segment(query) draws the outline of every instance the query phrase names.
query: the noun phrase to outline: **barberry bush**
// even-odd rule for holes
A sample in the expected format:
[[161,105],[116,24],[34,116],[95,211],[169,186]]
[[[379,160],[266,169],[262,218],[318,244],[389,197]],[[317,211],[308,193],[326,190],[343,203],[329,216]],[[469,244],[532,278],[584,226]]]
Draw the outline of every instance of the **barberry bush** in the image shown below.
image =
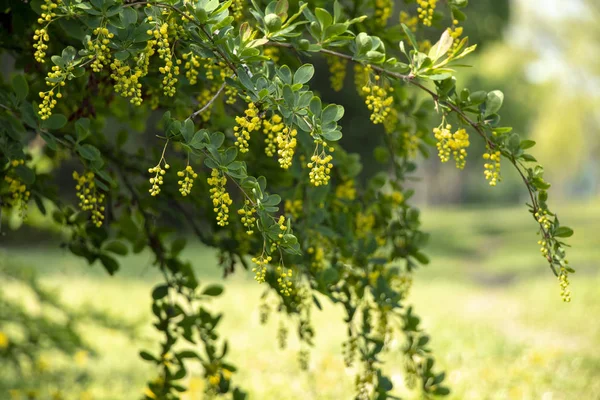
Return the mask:
[[[483,178],[493,187],[502,182],[502,169],[514,168],[522,180],[539,239],[540,250],[558,281],[562,298],[570,302],[568,275],[574,272],[566,259],[564,238],[573,234],[547,206],[549,184],[529,149],[536,145],[500,122],[504,93],[463,88],[454,75],[464,65],[476,48],[462,32],[467,0],[344,1],[176,0],[155,1],[101,0],[37,0],[4,4],[2,52],[13,61],[18,72],[0,86],[0,203],[3,211],[27,218],[28,207],[34,205],[68,232],[68,250],[115,275],[129,252],[151,251],[164,280],[150,292],[155,327],[163,337],[154,347],[140,351],[141,357],[156,366],[156,376],[149,378],[144,399],[177,399],[191,364],[201,365],[208,396],[247,397],[235,378],[236,368],[228,360],[228,342],[217,333],[222,315],[210,310],[209,299],[222,294],[222,286],[198,282],[193,262],[181,258],[187,231],[218,251],[224,278],[242,269],[251,270],[277,308],[261,307],[262,320],[272,311],[290,316],[302,345],[299,362],[306,367],[316,329],[310,319],[326,300],[343,308],[348,338],[341,346],[347,365],[356,365],[356,399],[392,399],[393,384],[381,369],[392,340],[403,339],[407,384],[427,396],[448,394],[443,373],[436,369],[428,340],[408,299],[414,270],[429,262],[423,251],[428,235],[420,230],[419,210],[412,205],[407,178],[417,169],[416,158],[434,148],[441,162],[453,161],[459,170],[465,167],[470,144],[478,140],[485,146]],[[348,71],[374,125],[383,125],[385,146],[376,154],[382,171],[362,181],[360,157],[345,150],[340,121],[344,120],[344,107],[324,102],[311,83],[319,57],[328,65],[332,90],[342,90]],[[59,179],[62,168],[71,168],[73,190],[67,192]],[[373,141],[377,131],[365,131],[360,141]],[[156,134],[138,138],[145,129]]]

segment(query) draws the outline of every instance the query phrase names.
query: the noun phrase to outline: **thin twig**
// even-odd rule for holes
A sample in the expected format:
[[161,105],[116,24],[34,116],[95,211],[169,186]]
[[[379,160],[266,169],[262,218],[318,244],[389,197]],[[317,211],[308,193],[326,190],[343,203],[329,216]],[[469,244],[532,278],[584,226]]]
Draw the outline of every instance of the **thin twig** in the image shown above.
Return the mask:
[[195,117],[208,109],[222,92],[225,88],[226,86],[226,82],[224,81],[220,88],[218,90],[215,94],[203,107],[192,114],[189,118],[191,119],[195,118]]

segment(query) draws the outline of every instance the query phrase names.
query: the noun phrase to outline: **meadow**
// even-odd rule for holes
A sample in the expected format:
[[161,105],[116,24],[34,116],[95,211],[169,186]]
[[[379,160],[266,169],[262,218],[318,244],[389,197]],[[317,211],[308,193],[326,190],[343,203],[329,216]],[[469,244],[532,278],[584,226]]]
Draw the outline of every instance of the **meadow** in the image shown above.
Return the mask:
[[[539,254],[534,222],[521,207],[501,209],[429,209],[423,212],[424,229],[432,235],[427,251],[432,263],[417,271],[409,300],[423,320],[425,328],[432,335],[432,348],[452,390],[451,399],[541,399],[545,400],[600,399],[600,275],[597,270],[600,260],[600,205],[590,203],[565,205],[558,208],[559,216],[574,229],[570,261],[578,271],[571,279],[572,303],[561,302],[558,283]],[[149,290],[159,279],[148,253],[129,257],[116,277],[110,277],[97,265],[91,267],[56,247],[30,245],[0,247],[0,265],[35,269],[45,287],[55,288],[64,302],[74,307],[90,304],[139,327],[135,341],[118,330],[83,324],[80,331],[97,354],[70,360],[47,355],[45,369],[63,374],[64,384],[83,392],[81,399],[124,400],[140,398],[147,380],[153,377],[152,367],[138,357],[138,351],[153,344]],[[341,310],[329,305],[313,315],[317,334],[308,372],[302,371],[297,361],[298,344],[293,335],[293,326],[284,319],[291,332],[286,350],[278,349],[276,337],[280,319],[273,313],[265,326],[259,323],[260,296],[265,288],[253,281],[250,274],[240,273],[225,282],[225,293],[213,301],[214,308],[227,311],[220,331],[229,339],[231,359],[239,368],[236,381],[249,392],[251,399],[303,400],[316,399],[351,399],[353,391],[353,371],[344,367],[340,344],[344,339]],[[204,282],[217,282],[220,276],[213,251],[196,244],[186,250],[185,256],[191,260]],[[404,398],[419,398],[405,387],[402,372],[401,341],[396,341],[386,362],[398,395]],[[202,399],[202,381],[192,372],[185,400]],[[0,379],[0,398],[5,399],[8,387],[25,387],[35,382]],[[75,369],[85,370],[90,379],[85,382],[68,382],[68,374]],[[16,297],[28,298],[18,287],[4,287]]]

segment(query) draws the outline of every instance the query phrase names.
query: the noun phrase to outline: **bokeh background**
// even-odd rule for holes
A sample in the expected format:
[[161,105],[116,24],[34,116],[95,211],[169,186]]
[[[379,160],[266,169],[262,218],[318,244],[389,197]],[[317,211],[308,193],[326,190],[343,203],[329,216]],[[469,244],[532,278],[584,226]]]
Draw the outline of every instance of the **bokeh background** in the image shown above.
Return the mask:
[[[552,203],[562,221],[574,229],[570,262],[578,271],[572,278],[572,303],[561,303],[559,287],[539,253],[534,223],[524,208],[526,192],[506,167],[502,184],[490,189],[483,176],[482,148],[473,147],[464,172],[439,163],[436,156],[421,160],[413,181],[425,228],[433,236],[427,250],[432,264],[417,271],[410,299],[433,339],[432,347],[452,389],[451,399],[600,399],[600,167],[600,3],[596,0],[476,0],[469,7],[465,32],[480,48],[468,61],[475,67],[461,71],[458,80],[473,89],[500,89],[507,95],[502,114],[506,125],[514,126],[518,133],[538,142],[533,153],[546,168],[546,178],[553,184]],[[19,226],[19,220],[4,217],[0,239],[0,267],[14,276],[37,276],[43,297],[15,279],[0,282],[0,292],[22,303],[24,312],[49,318],[62,325],[70,319],[41,305],[44,296],[68,305],[70,315],[95,315],[72,325],[90,347],[67,358],[48,349],[35,361],[36,377],[15,375],[9,366],[0,364],[0,399],[25,397],[28,389],[40,394],[66,388],[74,399],[138,399],[153,370],[137,356],[140,349],[156,343],[150,323],[150,288],[160,279],[148,253],[127,258],[120,273],[111,278],[98,266],[89,266],[60,249],[61,237],[49,221],[33,214],[29,226]],[[276,337],[279,324],[293,328],[289,322],[273,314],[265,326],[259,323],[259,304],[262,288],[241,271],[225,283],[226,293],[213,303],[215,308],[226,311],[221,332],[230,340],[231,360],[240,368],[239,383],[256,399],[351,399],[354,371],[344,367],[340,344],[345,339],[340,310],[330,306],[313,316],[317,333],[308,373],[301,371],[297,360],[298,344],[291,333],[287,350],[278,349]],[[343,146],[362,155],[365,177],[376,170],[373,152],[381,136],[370,123],[364,105],[355,92],[350,73],[345,89],[338,94],[330,90],[325,60],[317,60],[316,88],[328,100],[346,106]],[[205,282],[221,280],[215,252],[189,240],[193,244],[184,251]],[[387,366],[399,395],[411,396],[404,386],[400,343],[393,343]],[[202,380],[192,374],[184,399],[202,399]],[[0,303],[0,331],[11,313]]]

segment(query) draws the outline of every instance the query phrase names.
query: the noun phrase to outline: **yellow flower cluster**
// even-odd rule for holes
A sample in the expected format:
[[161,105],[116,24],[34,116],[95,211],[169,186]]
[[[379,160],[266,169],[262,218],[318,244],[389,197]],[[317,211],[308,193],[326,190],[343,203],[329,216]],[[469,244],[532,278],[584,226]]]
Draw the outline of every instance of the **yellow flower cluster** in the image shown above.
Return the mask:
[[34,57],[37,62],[41,63],[45,63],[45,56],[48,45],[44,43],[50,40],[48,33],[47,28],[39,28],[41,29],[36,29],[33,38],[37,42],[33,44],[35,50]]
[[418,17],[414,16],[412,16],[406,12],[405,11],[401,11],[399,16],[400,18],[400,23],[406,25],[412,32],[416,32],[418,24]]
[[66,85],[65,81],[68,74],[73,69],[72,65],[65,66],[65,70],[59,68],[61,67],[54,65],[46,78],[46,84],[52,87],[48,92],[39,92],[39,96],[42,100],[42,103],[39,107],[38,113],[41,119],[44,120],[48,119],[52,114],[52,110],[57,103],[55,96],[54,90],[57,89],[56,98],[61,98],[60,88]]
[[278,235],[279,239],[282,239],[284,235],[284,234],[288,229],[286,222],[286,219],[284,215],[281,215],[279,218],[277,223],[278,223],[280,229],[280,233]]
[[162,82],[162,87],[165,95],[171,97],[176,93],[176,88],[175,86],[178,81],[179,69],[180,59],[175,64],[173,61],[173,56],[169,41],[169,23],[162,23],[161,27],[148,32],[154,35],[154,37],[157,43],[159,58],[164,61],[165,64],[159,68],[160,73],[164,75]]
[[434,134],[437,141],[436,145],[441,162],[447,162],[450,158],[450,154],[452,154],[455,160],[457,169],[463,169],[466,163],[466,156],[467,154],[466,149],[470,145],[469,136],[465,129],[459,129],[454,134],[451,132],[452,126],[448,124],[440,129],[439,127],[433,129]]
[[256,265],[252,270],[255,274],[255,279],[258,283],[262,283],[265,281],[267,266],[272,259],[270,255],[265,257],[263,252],[259,257],[254,257],[250,260]]
[[279,49],[275,47],[265,47],[264,50],[264,56],[269,57],[269,59],[275,63],[279,62]]
[[344,82],[346,75],[347,66],[348,60],[337,57],[331,56],[326,56],[326,59],[328,66],[330,74],[330,81],[332,89],[337,92],[341,91],[344,85]]
[[384,27],[387,25],[387,21],[391,15],[393,10],[394,1],[390,0],[375,0],[375,10],[374,15],[376,24],[379,26]]
[[548,249],[547,242],[544,240],[539,240],[537,243],[541,246],[540,248],[540,252],[541,252],[543,257],[546,258],[548,258],[549,251]]
[[484,173],[486,180],[490,180],[489,181],[490,186],[496,186],[499,181],[501,181],[500,171],[501,167],[501,155],[500,151],[496,151],[488,150],[488,152],[484,153],[483,157],[487,162],[487,160],[491,161],[484,164]]
[[[25,184],[21,182],[17,176],[12,173],[10,177],[7,172],[4,179],[8,185],[9,201],[11,206],[15,207],[19,206],[19,212],[21,217],[24,218],[28,207],[28,202],[30,197],[30,193]],[[20,165],[24,165],[25,161],[26,160],[21,159],[17,160],[11,160],[10,167],[12,170]]]
[[250,133],[259,130],[262,125],[261,119],[259,116],[259,110],[253,102],[250,102],[244,113],[246,115],[242,117],[238,116],[235,119],[238,126],[234,127],[234,135],[236,139],[235,145],[236,145],[241,153],[247,153],[249,147]]
[[311,158],[311,162],[307,163],[307,167],[311,169],[309,173],[310,183],[317,187],[329,184],[331,168],[333,168],[333,164],[331,162],[333,158],[328,152],[331,153],[335,150],[331,147],[327,148],[327,143],[320,139],[315,139],[316,148]]
[[52,20],[56,15],[55,11],[58,5],[62,4],[62,0],[44,0],[44,4],[40,6],[42,12],[40,16],[37,21],[40,24],[46,24],[52,21]]
[[417,10],[419,15],[419,18],[425,26],[431,26],[434,13],[438,0],[418,0],[417,2],[419,6]]
[[44,59],[48,45],[44,42],[49,42],[48,27],[56,15],[56,9],[58,5],[62,4],[62,0],[44,0],[44,4],[40,6],[42,12],[37,21],[40,25],[44,25],[44,28],[36,29],[33,38],[37,42],[33,44],[35,50],[34,57],[37,62],[44,63]]
[[404,151],[407,157],[412,158],[416,156],[418,148],[419,142],[417,135],[413,135],[407,131],[403,133],[403,143]]
[[217,169],[212,169],[211,177],[207,179],[207,183],[212,187],[210,191],[215,213],[217,213],[217,224],[221,226],[225,226],[229,224],[228,220],[229,218],[229,206],[233,203],[225,188],[227,181],[227,177]]
[[551,222],[548,217],[548,211],[546,210],[537,211],[534,215],[539,224],[545,229],[549,229],[550,227],[550,222]]
[[[203,88],[200,92],[196,98],[199,104],[203,105],[208,103],[212,98],[215,94],[217,92],[211,89],[213,88]],[[214,104],[213,102],[210,107],[205,110],[204,112],[200,114],[200,118],[205,122],[207,122],[210,120],[212,108]]]
[[6,349],[7,348],[9,344],[9,340],[7,335],[4,332],[0,331],[0,350]]
[[323,247],[317,245],[316,247],[312,247],[312,246],[307,249],[308,254],[312,255],[311,267],[315,270],[319,271],[325,268],[325,252]]
[[419,51],[423,53],[428,54],[432,46],[432,44],[430,40],[428,39],[424,39],[426,40],[421,41],[418,43],[419,47]]
[[285,126],[282,122],[282,117],[277,114],[273,114],[270,120],[263,120],[263,133],[266,135],[265,140],[265,154],[270,157],[274,155],[276,150],[276,138]]
[[297,137],[297,129],[286,126],[279,132],[276,138],[278,150],[277,149],[278,156],[278,160],[280,167],[284,169],[288,169],[292,164],[293,158],[297,144],[296,135]]
[[370,66],[365,67],[361,64],[357,63],[354,66],[354,83],[359,95],[364,96],[362,89],[365,86],[369,83],[371,70]]
[[90,171],[81,175],[76,171],[71,175],[76,182],[77,197],[80,199],[79,206],[82,211],[90,211],[92,223],[97,227],[101,227],[104,219],[104,215],[105,207],[102,205],[106,196],[103,193],[99,192],[95,183],[95,174]]
[[161,165],[162,159],[156,166],[148,169],[148,172],[155,175],[148,180],[153,185],[149,190],[151,196],[157,196],[160,192],[161,188],[159,187],[164,183],[163,178],[166,173],[166,170],[170,168],[169,164],[165,163],[164,168]]
[[463,33],[463,27],[458,26],[459,22],[458,20],[454,19],[453,21],[453,25],[452,27],[447,29],[449,33],[453,40],[453,43],[451,47],[448,51],[449,56],[453,54],[456,50],[460,44],[460,40],[459,40]]
[[120,60],[114,59],[110,66],[112,71],[111,78],[115,81],[114,90],[123,97],[131,97],[130,102],[135,105],[141,105],[142,99],[141,84],[138,80],[143,76],[143,72],[140,68],[131,69],[130,66]]
[[289,297],[292,292],[292,286],[293,284],[290,278],[291,278],[293,273],[291,269],[284,270],[284,269],[281,265],[277,267],[277,272],[278,276],[277,280],[280,292],[282,294]]
[[224,91],[225,99],[226,97],[225,103],[231,105],[232,105],[236,103],[239,92],[239,91],[236,87],[228,85],[225,89]]
[[341,184],[336,187],[335,195],[337,199],[344,200],[348,200],[353,201],[356,197],[356,189],[354,184],[354,180],[350,179],[345,181]]
[[242,0],[233,0],[230,7],[231,11],[231,15],[232,15],[235,21],[240,22],[243,17],[244,1]]
[[256,213],[256,209],[251,205],[249,200],[245,200],[243,208],[238,210],[238,214],[241,216],[241,221],[243,225],[246,229],[246,234],[251,235],[254,233],[253,228],[257,218],[253,215]]
[[179,191],[184,197],[190,194],[193,186],[194,179],[196,179],[198,175],[194,172],[193,168],[188,164],[185,169],[177,172],[177,176],[184,179],[178,180],[178,184],[180,187]]
[[284,208],[286,213],[289,214],[295,219],[299,218],[302,212],[303,208],[303,202],[301,199],[289,200],[290,199],[286,200],[284,204]]
[[383,124],[385,132],[389,134],[393,133],[396,129],[399,119],[398,114],[398,110],[395,108],[390,108],[388,114],[387,118],[383,119]]
[[404,195],[402,192],[395,190],[391,192],[388,197],[390,198],[393,204],[397,205],[397,206],[402,204],[404,201]]
[[99,27],[93,30],[95,37],[92,41],[91,37],[87,43],[88,51],[91,53],[87,56],[92,60],[91,67],[94,72],[100,72],[109,62],[111,53],[108,46],[111,40],[114,36],[114,34],[109,32],[106,27]]
[[[370,120],[375,124],[383,123],[385,119],[389,115],[393,101],[393,97],[388,95],[388,90],[379,83],[381,79],[380,75],[375,75],[376,84],[368,84],[362,87],[363,93],[366,97],[365,103],[371,112]],[[389,92],[393,91],[393,88],[389,88]],[[370,69],[370,66],[366,67]]]
[[375,224],[375,216],[371,213],[367,213],[359,212],[356,216],[356,236],[359,238],[365,238],[372,231]]
[[191,85],[195,85],[197,82],[197,78],[199,74],[198,68],[200,68],[199,56],[198,58],[191,52],[185,54],[183,54],[182,57],[185,62],[184,64],[184,68],[186,71],[185,75]]
[[[39,95],[42,99],[42,103],[39,107],[38,113],[41,119],[41,120],[45,120],[49,118],[52,114],[52,110],[55,106],[57,102],[54,98],[54,88],[46,92],[39,92]],[[62,96],[61,93],[57,93],[57,98],[60,98]]]
[[567,271],[563,268],[562,267],[558,278],[561,290],[561,297],[564,302],[570,302],[571,300],[571,294],[569,288],[569,282],[567,274]]

